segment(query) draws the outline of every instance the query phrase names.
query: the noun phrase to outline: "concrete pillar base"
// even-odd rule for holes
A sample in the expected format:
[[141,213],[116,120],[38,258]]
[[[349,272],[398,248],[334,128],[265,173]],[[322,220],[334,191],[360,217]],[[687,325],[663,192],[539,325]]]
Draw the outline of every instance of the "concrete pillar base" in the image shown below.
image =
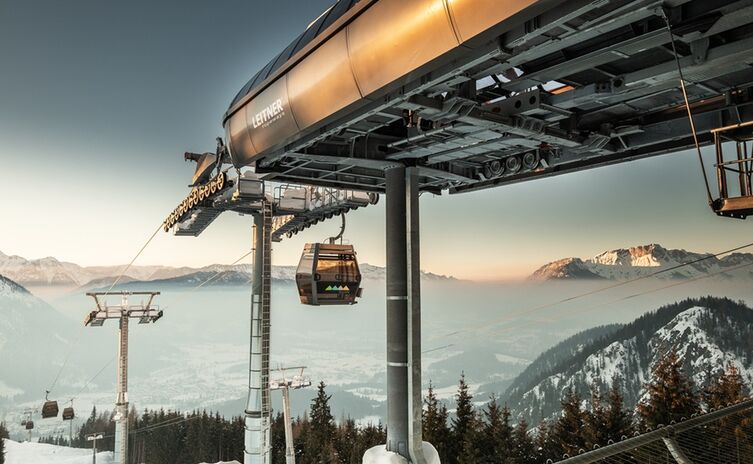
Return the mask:
[[[367,450],[364,455],[362,463],[365,464],[407,464],[410,462],[405,458],[397,453],[391,452],[386,450],[386,445],[378,445]],[[423,442],[423,453],[426,459],[426,464],[440,464],[440,461],[438,453],[434,447],[429,442]]]

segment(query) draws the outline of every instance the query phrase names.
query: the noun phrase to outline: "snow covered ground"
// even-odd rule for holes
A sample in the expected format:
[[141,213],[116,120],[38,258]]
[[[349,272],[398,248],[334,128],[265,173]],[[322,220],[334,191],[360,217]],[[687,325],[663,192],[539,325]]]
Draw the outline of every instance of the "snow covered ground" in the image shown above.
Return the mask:
[[[5,440],[6,456],[6,464],[89,464],[92,460],[92,451],[88,449],[71,448],[31,442],[25,442],[21,443],[10,440]],[[113,461],[113,452],[97,452],[97,464],[111,464]]]
[[[71,448],[31,442],[24,442],[20,443],[12,440],[5,440],[6,456],[5,464],[90,464],[92,461],[92,451],[88,449]],[[97,464],[113,464],[113,453],[109,451],[97,452]],[[224,461],[216,464],[240,464],[236,461],[232,461],[226,462]]]

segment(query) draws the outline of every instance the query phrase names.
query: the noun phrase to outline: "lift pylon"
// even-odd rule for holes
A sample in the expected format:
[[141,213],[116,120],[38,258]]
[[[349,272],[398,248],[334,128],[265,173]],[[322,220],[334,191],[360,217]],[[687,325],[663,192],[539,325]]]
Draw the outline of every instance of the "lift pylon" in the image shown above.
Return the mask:
[[[292,418],[291,414],[289,390],[295,390],[305,388],[311,386],[311,381],[309,377],[303,375],[305,366],[298,367],[278,368],[275,371],[284,374],[279,378],[271,380],[269,386],[270,390],[281,390],[283,399],[283,409],[285,430],[286,448],[286,464],[295,464],[295,454],[292,429]],[[283,373],[290,371],[299,371],[298,375],[288,376]]]
[[[107,319],[117,319],[119,323],[118,361],[117,382],[117,394],[114,420],[116,423],[114,464],[128,464],[128,397],[127,390],[128,368],[128,336],[130,319],[138,319],[139,324],[154,323],[163,316],[163,311],[151,303],[160,292],[93,292],[85,294],[94,298],[96,308],[87,315],[84,321],[84,326],[102,327]],[[128,300],[129,296],[148,296],[148,302],[131,306]],[[121,304],[109,306],[106,299],[108,295],[121,295]]]
[[260,213],[254,214],[253,267],[251,317],[249,378],[248,397],[245,412],[245,433],[244,464],[269,464],[271,459],[270,446],[270,420],[271,408],[269,394],[269,366],[270,320],[272,217],[271,205],[264,200]]

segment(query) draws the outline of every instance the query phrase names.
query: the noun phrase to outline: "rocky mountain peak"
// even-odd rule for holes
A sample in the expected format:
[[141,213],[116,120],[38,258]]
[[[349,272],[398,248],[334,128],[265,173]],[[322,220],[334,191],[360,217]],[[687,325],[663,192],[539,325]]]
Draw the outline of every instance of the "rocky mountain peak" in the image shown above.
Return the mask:
[[605,391],[614,379],[618,381],[629,409],[642,399],[653,368],[667,352],[674,351],[683,362],[683,369],[700,390],[729,365],[736,367],[747,386],[753,385],[753,360],[748,356],[753,344],[749,335],[753,329],[753,309],[725,298],[707,298],[691,299],[663,307],[611,332],[586,338],[579,334],[573,337],[582,348],[556,360],[549,359],[574,343],[567,340],[545,353],[531,364],[505,394],[507,403],[518,405],[515,410],[529,421],[558,412],[563,393],[570,388],[585,398],[589,396],[591,386],[595,383]]
[[[554,261],[543,266],[534,272],[530,278],[537,280],[572,279],[602,279],[627,280],[652,274],[658,271],[686,264],[659,277],[678,279],[699,277],[705,274],[718,274],[728,269],[747,264],[753,265],[753,254],[737,253],[721,258],[708,254],[692,252],[681,249],[669,249],[655,243],[646,245],[615,249],[603,252],[589,259],[567,258]],[[746,277],[750,276],[751,269],[742,269]],[[726,274],[726,278],[733,277]]]

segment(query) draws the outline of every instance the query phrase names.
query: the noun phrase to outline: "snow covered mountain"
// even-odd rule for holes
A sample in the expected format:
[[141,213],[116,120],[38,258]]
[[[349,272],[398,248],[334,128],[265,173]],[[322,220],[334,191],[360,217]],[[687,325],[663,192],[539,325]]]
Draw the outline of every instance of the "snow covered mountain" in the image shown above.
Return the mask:
[[[9,256],[0,252],[0,273],[22,285],[34,287],[41,286],[60,286],[90,289],[108,287],[122,270],[124,266],[100,266],[84,267],[73,263],[63,262],[51,257],[33,260],[28,260],[19,256]],[[252,264],[241,264],[233,265],[214,264],[198,268],[159,266],[133,266],[128,269],[128,274],[121,279],[120,283],[148,282],[181,285],[189,285],[193,282],[199,283],[202,277],[208,278],[218,272],[224,273],[216,281],[215,285],[245,284],[249,282],[252,269]],[[282,281],[295,281],[296,266],[273,266],[272,275],[273,280]],[[365,280],[385,280],[385,268],[363,263],[360,266]],[[453,278],[424,272],[423,279],[436,281],[449,280]]]
[[22,286],[0,274],[0,401],[24,397],[32,386],[37,385],[40,391],[34,393],[38,395],[44,388],[40,384],[50,381],[50,372],[55,364],[61,362],[62,352],[67,340],[61,335],[73,333],[74,324],[46,303],[33,295]]
[[[718,274],[728,278],[744,276],[749,277],[753,276],[753,253],[736,253],[720,258],[707,254],[698,253],[677,249],[668,249],[656,244],[640,246],[607,251],[589,259],[567,258],[548,263],[532,273],[531,280],[577,279],[597,279],[626,280],[649,275],[661,271],[656,277],[668,279],[686,279],[711,274]],[[676,269],[671,268],[686,263],[693,263]]]
[[[0,274],[5,276],[25,286],[81,286],[95,279],[101,279],[120,274],[119,273],[123,266],[103,266],[83,267],[78,264],[60,261],[53,257],[30,260],[19,256],[10,256],[0,252]],[[128,270],[132,279],[146,279],[160,273],[169,273],[169,269],[162,266],[135,266]],[[183,272],[177,268],[176,272]]]
[[652,369],[664,353],[670,350],[675,350],[683,361],[685,370],[699,388],[703,387],[730,363],[737,367],[748,387],[753,384],[753,309],[725,298],[706,297],[701,299],[692,299],[666,306],[647,314],[624,326],[613,326],[587,331],[568,339],[543,354],[524,371],[505,393],[504,398],[517,412],[530,421],[536,422],[542,417],[548,417],[560,410],[560,401],[566,389],[571,389],[588,398],[591,385],[596,381],[604,392],[616,378],[625,396],[626,406],[632,408],[641,398]]

